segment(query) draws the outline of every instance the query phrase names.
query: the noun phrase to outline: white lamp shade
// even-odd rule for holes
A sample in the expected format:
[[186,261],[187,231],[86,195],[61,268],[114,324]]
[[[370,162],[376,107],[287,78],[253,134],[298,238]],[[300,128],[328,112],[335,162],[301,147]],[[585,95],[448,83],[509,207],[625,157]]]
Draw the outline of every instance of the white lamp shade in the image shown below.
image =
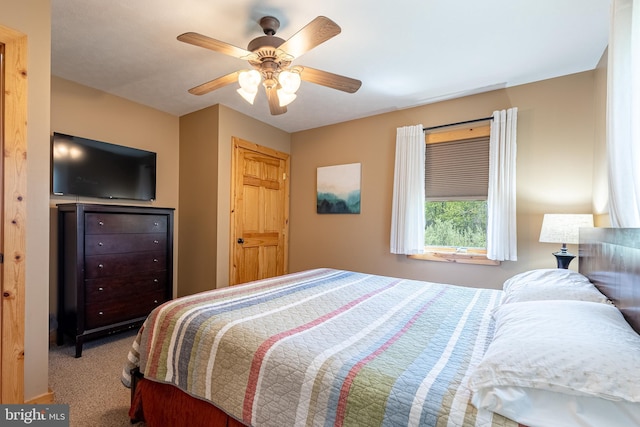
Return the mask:
[[297,95],[294,93],[289,93],[283,90],[283,89],[279,89],[277,90],[279,103],[280,107],[283,107],[288,105],[296,99]]
[[257,92],[257,90],[261,80],[261,74],[256,70],[250,70],[248,71],[241,71],[239,74],[238,80],[241,87],[246,91],[250,93],[253,92]]
[[543,220],[539,241],[545,243],[579,244],[579,229],[582,227],[593,227],[593,215],[589,214],[545,214]]
[[239,74],[238,80],[240,87],[237,91],[245,100],[251,104],[253,104],[261,79],[260,73],[256,70],[252,70],[248,71],[241,71]]
[[287,93],[292,94],[296,92],[300,86],[301,82],[301,78],[299,72],[283,71],[278,75],[278,80],[280,84],[282,90]]
[[237,88],[237,93],[241,95],[246,101],[253,105],[257,92],[257,90],[252,92],[247,91],[242,88]]

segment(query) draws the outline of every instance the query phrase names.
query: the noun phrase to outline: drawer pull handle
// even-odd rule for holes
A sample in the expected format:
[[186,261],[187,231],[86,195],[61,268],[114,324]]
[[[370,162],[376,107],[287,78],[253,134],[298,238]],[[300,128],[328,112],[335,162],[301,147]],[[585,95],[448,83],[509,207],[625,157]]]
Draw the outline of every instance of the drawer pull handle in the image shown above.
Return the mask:
[[102,247],[103,246],[103,242],[99,242],[98,245],[98,246]]
[[154,243],[155,244],[159,244],[159,241],[158,240],[154,240],[153,244]]
[[154,283],[158,283],[160,281],[156,278],[154,279],[153,280]]
[[155,263],[159,262],[158,261],[158,259],[154,258],[153,261]]
[[104,290],[101,286],[100,288],[99,286],[98,291],[102,292]]
[[103,221],[99,221],[98,224],[99,226],[103,226],[104,224],[104,222]]
[[101,317],[104,313],[101,311],[97,313],[100,315]]
[[102,264],[98,264],[98,268],[102,269],[103,267],[104,269],[104,265]]
[[154,222],[154,226],[158,227],[159,226],[159,222]]
[[154,304],[157,304],[158,302],[158,300],[154,300]]

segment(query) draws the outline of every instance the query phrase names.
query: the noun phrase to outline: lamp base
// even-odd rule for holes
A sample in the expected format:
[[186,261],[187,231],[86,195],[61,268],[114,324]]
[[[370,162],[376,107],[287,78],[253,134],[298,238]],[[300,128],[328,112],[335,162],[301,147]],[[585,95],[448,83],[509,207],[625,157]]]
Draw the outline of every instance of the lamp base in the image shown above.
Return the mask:
[[559,251],[552,254],[556,257],[557,261],[557,268],[568,269],[569,265],[571,262],[576,256],[568,252],[564,251]]

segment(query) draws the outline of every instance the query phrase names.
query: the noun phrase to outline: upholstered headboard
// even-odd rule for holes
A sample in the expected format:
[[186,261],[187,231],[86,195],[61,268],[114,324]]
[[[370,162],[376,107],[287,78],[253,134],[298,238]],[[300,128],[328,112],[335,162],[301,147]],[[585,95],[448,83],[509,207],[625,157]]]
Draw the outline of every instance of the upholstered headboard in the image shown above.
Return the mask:
[[591,229],[583,228],[580,232],[579,261],[579,271],[590,279],[593,284],[617,306],[634,329],[640,334],[640,228],[595,228]]

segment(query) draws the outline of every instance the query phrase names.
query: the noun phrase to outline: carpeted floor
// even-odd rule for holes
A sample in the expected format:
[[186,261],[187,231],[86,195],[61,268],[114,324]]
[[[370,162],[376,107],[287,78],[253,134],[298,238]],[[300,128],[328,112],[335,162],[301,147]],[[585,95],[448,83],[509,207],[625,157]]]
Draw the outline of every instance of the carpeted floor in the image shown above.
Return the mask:
[[[121,384],[120,375],[136,331],[129,331],[85,343],[81,358],[75,358],[75,345],[69,342],[62,346],[52,344],[49,353],[49,384],[55,395],[54,403],[65,403],[70,405],[70,427],[118,427],[131,426],[128,416],[130,397],[130,390]],[[133,426],[142,427],[143,423],[133,424]]]

